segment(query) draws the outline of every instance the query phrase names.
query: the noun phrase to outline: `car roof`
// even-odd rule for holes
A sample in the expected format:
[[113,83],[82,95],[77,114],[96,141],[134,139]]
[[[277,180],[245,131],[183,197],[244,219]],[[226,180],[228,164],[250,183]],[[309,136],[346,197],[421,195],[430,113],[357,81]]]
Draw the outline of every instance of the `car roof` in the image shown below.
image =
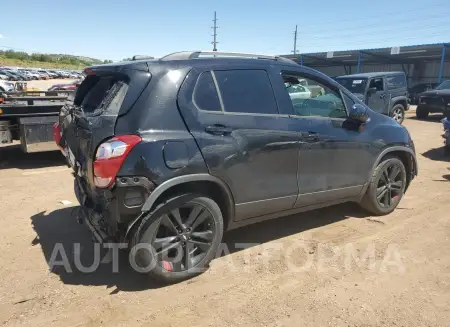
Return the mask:
[[396,71],[392,72],[380,72],[362,73],[354,74],[339,76],[336,78],[368,78],[379,77],[389,75],[395,75],[400,74],[404,75],[404,72]]
[[136,59],[136,60],[91,66],[86,68],[99,69],[108,69],[108,67],[114,67],[132,65],[134,69],[147,70],[149,65],[154,64],[165,64],[169,65],[173,64],[177,66],[202,66],[215,63],[227,63],[241,65],[268,65],[266,64],[293,65],[298,66],[298,64],[291,60],[283,57],[266,55],[225,52],[195,51],[183,51],[181,52],[173,53],[158,59]]

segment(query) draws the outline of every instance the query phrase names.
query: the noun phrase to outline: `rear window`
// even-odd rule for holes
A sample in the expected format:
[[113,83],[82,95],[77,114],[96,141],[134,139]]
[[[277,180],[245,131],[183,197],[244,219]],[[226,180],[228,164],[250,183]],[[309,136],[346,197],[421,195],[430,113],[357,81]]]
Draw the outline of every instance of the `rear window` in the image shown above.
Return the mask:
[[222,111],[220,102],[211,72],[208,71],[201,74],[197,82],[194,93],[194,101],[198,108],[202,110],[211,111]]
[[81,106],[84,112],[94,114],[101,113],[105,111],[113,111],[114,113],[118,113],[127,92],[128,88],[127,84],[123,81],[115,77],[107,76],[97,77],[99,76],[89,76],[83,82],[80,87],[81,96],[77,98],[75,104]]
[[405,75],[399,74],[398,75],[394,75],[386,77],[386,81],[387,87],[389,90],[394,89],[406,87],[406,80]]

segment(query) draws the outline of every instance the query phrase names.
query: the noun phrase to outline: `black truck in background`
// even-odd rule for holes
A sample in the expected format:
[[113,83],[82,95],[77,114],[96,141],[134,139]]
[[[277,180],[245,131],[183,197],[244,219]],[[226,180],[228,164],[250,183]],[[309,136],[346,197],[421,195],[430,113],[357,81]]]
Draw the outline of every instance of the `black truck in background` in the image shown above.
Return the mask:
[[59,111],[64,104],[71,101],[73,96],[74,91],[57,90],[59,91],[38,91],[6,92],[0,93],[0,144],[10,144],[15,140],[20,140],[21,150],[27,153],[57,150],[53,137],[53,124],[58,121]]

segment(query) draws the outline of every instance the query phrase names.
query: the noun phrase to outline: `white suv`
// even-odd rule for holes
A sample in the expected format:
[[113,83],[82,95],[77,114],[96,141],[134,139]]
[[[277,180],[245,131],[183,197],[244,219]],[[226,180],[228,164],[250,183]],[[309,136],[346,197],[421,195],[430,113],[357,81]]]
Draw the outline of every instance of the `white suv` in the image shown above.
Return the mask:
[[6,81],[0,80],[0,92],[10,92],[15,91],[14,83]]

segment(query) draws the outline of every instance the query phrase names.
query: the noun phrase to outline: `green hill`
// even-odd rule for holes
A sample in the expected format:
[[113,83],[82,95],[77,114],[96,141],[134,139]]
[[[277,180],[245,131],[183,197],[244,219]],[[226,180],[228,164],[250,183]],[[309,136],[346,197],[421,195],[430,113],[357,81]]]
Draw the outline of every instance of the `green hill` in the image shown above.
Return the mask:
[[103,60],[82,56],[76,56],[64,54],[53,54],[31,53],[8,50],[4,51],[0,50],[0,66],[13,66],[30,67],[53,68],[81,69],[87,66],[113,62],[110,60]]

